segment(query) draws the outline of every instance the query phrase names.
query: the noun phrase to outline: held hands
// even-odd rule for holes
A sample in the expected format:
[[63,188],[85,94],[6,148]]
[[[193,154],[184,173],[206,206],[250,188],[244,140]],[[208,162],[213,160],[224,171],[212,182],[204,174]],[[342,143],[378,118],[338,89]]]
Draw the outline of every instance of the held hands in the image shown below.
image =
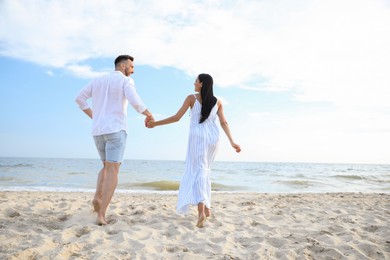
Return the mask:
[[155,126],[154,123],[155,120],[154,120],[153,116],[147,116],[145,119],[145,127],[149,128],[153,128]]

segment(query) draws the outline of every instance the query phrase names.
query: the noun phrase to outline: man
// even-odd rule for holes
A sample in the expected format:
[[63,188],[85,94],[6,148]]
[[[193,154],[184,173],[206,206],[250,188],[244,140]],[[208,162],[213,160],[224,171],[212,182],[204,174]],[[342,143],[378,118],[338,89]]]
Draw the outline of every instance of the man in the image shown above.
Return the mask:
[[[127,107],[129,102],[137,112],[146,116],[145,121],[154,119],[152,115],[148,110],[136,92],[134,81],[129,76],[134,73],[133,57],[126,55],[120,55],[115,60],[115,71],[105,76],[93,80],[81,90],[75,100],[81,110],[93,120],[92,133],[98,152],[103,163],[103,167],[99,173],[96,190],[92,203],[97,214],[97,224],[102,225],[108,224],[105,218],[106,211],[116,188],[118,181],[118,173],[124,154],[127,135]],[[87,102],[88,98],[92,98],[93,107],[91,109]]]

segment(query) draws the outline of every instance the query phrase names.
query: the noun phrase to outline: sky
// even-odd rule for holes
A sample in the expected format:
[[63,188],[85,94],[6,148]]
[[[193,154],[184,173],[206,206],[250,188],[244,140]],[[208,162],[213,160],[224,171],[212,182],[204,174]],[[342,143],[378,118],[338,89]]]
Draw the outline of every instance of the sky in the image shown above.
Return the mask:
[[[208,73],[214,77],[214,93],[224,104],[224,111],[235,141],[241,145],[243,151],[238,154],[234,152],[222,130],[220,147],[216,159],[222,161],[348,163],[371,163],[390,164],[390,0],[295,0],[257,0],[168,1],[147,0],[143,1],[93,1],[1,0],[0,5],[0,157],[94,158],[98,158],[91,134],[91,120],[79,109],[74,100],[78,92],[93,78],[114,71],[113,61],[119,54],[129,54],[135,58],[135,71],[133,75],[139,95],[157,120],[176,114],[186,96],[194,92],[193,83],[199,73]],[[188,111],[178,123],[148,129],[143,126],[144,117],[128,106],[128,137],[125,159],[166,160],[184,160],[188,139],[189,115]]]

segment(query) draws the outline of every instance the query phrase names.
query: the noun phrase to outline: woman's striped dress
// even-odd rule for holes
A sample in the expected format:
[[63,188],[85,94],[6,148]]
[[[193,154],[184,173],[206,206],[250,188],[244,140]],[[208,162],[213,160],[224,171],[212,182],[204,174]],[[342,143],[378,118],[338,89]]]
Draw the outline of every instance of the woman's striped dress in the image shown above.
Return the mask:
[[217,104],[214,106],[208,118],[202,123],[198,123],[201,116],[201,105],[198,100],[196,100],[190,112],[190,126],[186,160],[185,172],[180,183],[178,198],[177,211],[179,213],[187,214],[190,205],[196,205],[201,202],[203,202],[207,208],[210,208],[211,190],[210,169],[215,157],[219,140],[219,129],[216,123],[218,107]]

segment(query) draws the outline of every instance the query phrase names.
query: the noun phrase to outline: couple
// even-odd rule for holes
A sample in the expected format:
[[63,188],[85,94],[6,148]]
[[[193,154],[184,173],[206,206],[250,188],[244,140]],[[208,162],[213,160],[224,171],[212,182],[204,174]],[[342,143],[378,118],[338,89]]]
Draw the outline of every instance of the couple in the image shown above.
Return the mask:
[[[216,124],[216,118],[218,117],[222,128],[227,136],[232,146],[238,152],[242,151],[240,146],[234,142],[228,125],[224,116],[222,104],[213,94],[213,78],[207,74],[200,74],[194,84],[196,94],[190,95],[186,98],[183,104],[176,114],[163,120],[155,121],[152,114],[146,107],[136,92],[134,81],[129,76],[134,72],[133,57],[126,55],[120,55],[115,60],[115,71],[105,76],[93,80],[80,91],[76,98],[76,102],[82,111],[93,120],[92,133],[96,146],[103,164],[98,176],[96,191],[92,203],[97,216],[97,224],[106,226],[107,222],[105,217],[107,209],[117,186],[119,169],[123,158],[127,134],[127,106],[129,102],[137,112],[146,116],[145,123],[147,128],[173,123],[179,121],[189,107],[191,112],[190,132],[186,160],[186,168],[180,184],[177,208],[177,213],[187,213],[190,205],[198,205],[198,220],[196,226],[200,228],[204,226],[204,222],[210,214],[210,200],[211,194],[210,169],[215,156],[219,138],[219,130]],[[87,102],[90,97],[93,102],[92,110]]]

